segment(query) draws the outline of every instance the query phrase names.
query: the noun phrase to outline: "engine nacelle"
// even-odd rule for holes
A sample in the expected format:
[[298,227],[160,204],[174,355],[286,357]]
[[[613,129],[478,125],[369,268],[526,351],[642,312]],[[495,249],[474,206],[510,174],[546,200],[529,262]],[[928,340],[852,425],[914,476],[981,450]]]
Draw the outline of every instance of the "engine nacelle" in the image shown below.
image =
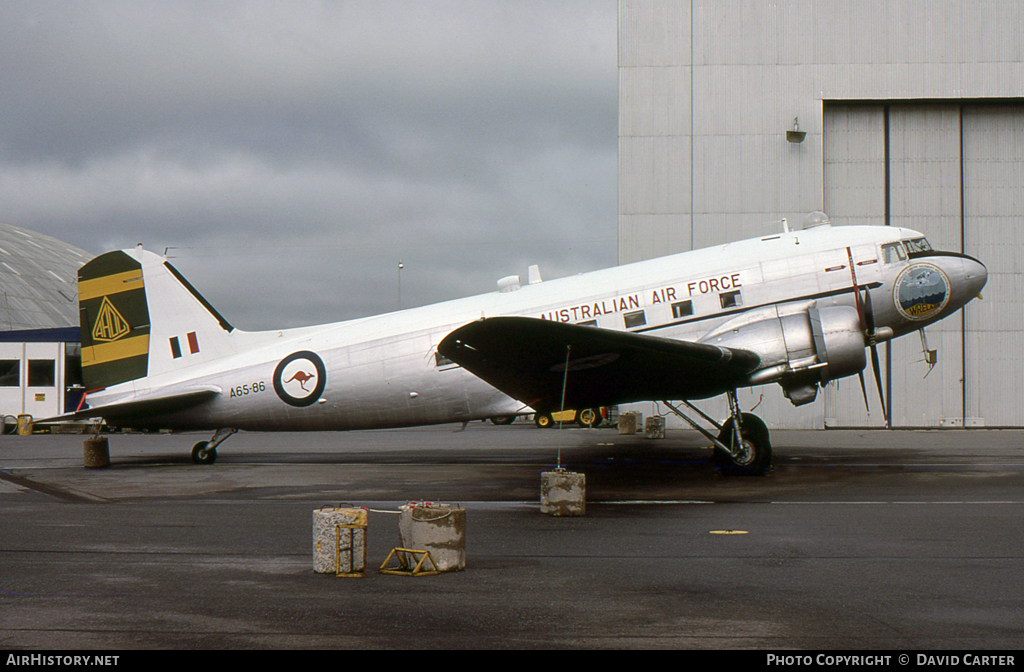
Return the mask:
[[[819,385],[843,377],[861,372],[866,367],[866,354],[864,336],[857,310],[848,306],[834,306],[818,309],[812,306],[806,313],[816,363],[802,370],[797,363],[791,362],[791,372],[783,376],[779,381],[785,395],[796,407],[814,401]],[[799,342],[804,343],[803,336]]]
[[857,309],[849,306],[828,306],[819,308],[813,305],[803,311],[779,317],[767,315],[758,320],[745,315],[742,322],[727,323],[700,341],[723,346],[751,349],[761,355],[764,367],[750,376],[749,384],[753,385],[777,381],[794,405],[802,405],[815,400],[819,384],[861,372],[866,366],[865,339]]
[[834,306],[818,309],[813,307],[807,310],[816,353],[820,362],[826,365],[821,371],[820,379],[823,383],[863,371],[866,365],[865,339],[857,309],[847,306]]

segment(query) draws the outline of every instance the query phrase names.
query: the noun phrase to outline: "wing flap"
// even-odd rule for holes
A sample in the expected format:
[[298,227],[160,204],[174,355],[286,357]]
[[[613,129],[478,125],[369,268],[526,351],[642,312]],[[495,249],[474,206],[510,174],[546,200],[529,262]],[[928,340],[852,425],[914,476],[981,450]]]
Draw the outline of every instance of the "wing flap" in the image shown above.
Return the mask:
[[543,413],[561,408],[564,381],[566,408],[583,408],[649,400],[706,398],[734,389],[760,365],[760,357],[751,351],[522,317],[498,317],[478,320],[458,328],[443,339],[437,348],[440,354],[457,363],[498,389]]

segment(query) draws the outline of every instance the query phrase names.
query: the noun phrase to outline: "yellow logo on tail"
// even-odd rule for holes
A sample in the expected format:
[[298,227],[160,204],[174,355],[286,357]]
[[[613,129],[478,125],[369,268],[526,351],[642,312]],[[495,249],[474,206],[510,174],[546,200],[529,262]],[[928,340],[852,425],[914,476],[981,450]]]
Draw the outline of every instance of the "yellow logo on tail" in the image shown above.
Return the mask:
[[95,341],[101,341],[110,342],[115,341],[127,335],[130,331],[130,325],[116,309],[106,296],[102,301],[99,313],[92,331],[92,336]]

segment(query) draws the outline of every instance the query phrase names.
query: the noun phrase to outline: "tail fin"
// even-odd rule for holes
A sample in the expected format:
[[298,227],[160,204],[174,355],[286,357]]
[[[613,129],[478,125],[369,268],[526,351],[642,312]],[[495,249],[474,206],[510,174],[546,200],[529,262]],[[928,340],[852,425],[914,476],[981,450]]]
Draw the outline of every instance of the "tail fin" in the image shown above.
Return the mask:
[[83,382],[87,390],[95,390],[196,365],[235,352],[229,337],[234,328],[161,256],[140,250],[108,252],[88,262],[79,272],[79,301],[81,326]]
[[87,390],[99,389],[146,376],[148,372],[148,357],[150,334],[150,321],[143,279],[142,264],[121,250],[98,256],[79,270],[79,301],[82,347],[83,382]]

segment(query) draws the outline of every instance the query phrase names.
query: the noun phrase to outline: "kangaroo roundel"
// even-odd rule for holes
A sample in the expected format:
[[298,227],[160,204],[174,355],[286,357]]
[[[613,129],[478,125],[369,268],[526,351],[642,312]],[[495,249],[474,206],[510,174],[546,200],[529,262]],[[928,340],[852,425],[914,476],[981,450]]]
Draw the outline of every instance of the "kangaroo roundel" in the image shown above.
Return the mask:
[[285,402],[293,406],[302,407],[311,405],[321,397],[326,385],[326,370],[322,360],[317,354],[310,351],[300,351],[287,356],[277,366],[274,373],[273,381],[275,392]]

